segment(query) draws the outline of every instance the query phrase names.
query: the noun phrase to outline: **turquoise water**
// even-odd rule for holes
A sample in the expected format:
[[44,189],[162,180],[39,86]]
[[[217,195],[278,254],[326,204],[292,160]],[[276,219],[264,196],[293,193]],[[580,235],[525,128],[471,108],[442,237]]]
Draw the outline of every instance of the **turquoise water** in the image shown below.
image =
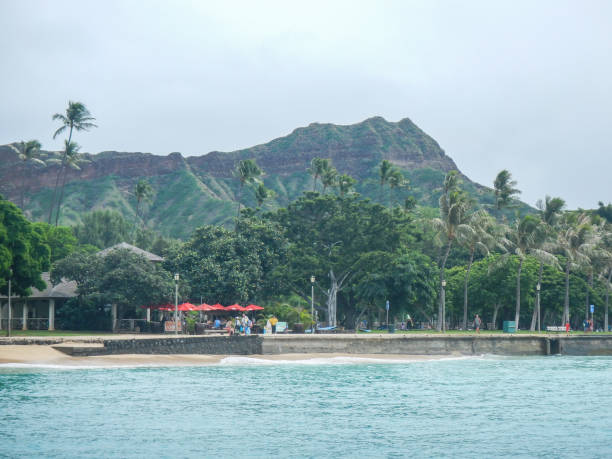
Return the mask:
[[23,368],[0,366],[0,457],[243,457],[247,456],[314,457],[612,457],[612,358],[561,357],[533,358],[488,357],[435,361],[382,363],[374,360],[336,359],[266,364],[245,358],[230,358],[217,365],[190,367],[159,367],[91,369]]

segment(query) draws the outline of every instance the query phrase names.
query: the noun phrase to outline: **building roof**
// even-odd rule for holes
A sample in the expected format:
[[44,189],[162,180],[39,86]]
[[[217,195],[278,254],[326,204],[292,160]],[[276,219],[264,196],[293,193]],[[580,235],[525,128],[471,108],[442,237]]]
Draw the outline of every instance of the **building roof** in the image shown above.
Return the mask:
[[[42,291],[32,287],[32,292],[28,299],[52,299],[71,298],[77,296],[76,289],[77,291],[77,285],[75,281],[67,281],[63,280],[54,287],[50,281],[50,276],[49,272],[42,272],[41,277],[47,286],[47,288]],[[0,298],[6,299],[8,296],[0,296]],[[14,298],[18,297],[12,296]]]
[[124,249],[145,257],[148,260],[152,262],[161,262],[165,260],[162,257],[141,249],[135,246],[129,244],[125,242],[122,242],[98,252],[99,255],[105,256],[109,253],[114,250]]

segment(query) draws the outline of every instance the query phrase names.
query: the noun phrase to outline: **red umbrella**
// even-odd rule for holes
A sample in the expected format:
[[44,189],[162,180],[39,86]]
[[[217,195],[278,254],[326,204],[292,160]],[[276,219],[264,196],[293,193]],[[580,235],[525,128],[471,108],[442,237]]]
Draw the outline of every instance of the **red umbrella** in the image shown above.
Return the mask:
[[196,306],[190,303],[186,302],[179,305],[178,306],[178,310],[181,311],[192,311],[196,310]]
[[260,306],[254,304],[250,304],[243,309],[246,311],[256,311],[263,310],[264,308]]
[[213,310],[219,311],[223,311],[226,309],[221,304],[217,303],[218,304],[212,305]]
[[237,311],[244,312],[245,310],[245,308],[244,308],[238,304],[234,304],[224,308],[225,310],[230,311]]
[[209,311],[214,311],[218,309],[214,306],[209,305],[205,303],[203,303],[195,307],[196,308],[195,310],[208,312]]

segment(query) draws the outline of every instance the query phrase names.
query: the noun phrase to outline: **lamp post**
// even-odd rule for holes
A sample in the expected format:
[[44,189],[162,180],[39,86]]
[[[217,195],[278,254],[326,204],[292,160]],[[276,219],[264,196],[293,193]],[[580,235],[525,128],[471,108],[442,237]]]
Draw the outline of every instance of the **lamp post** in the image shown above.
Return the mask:
[[311,284],[311,330],[314,335],[315,322],[314,321],[314,284],[316,280],[315,276],[311,276],[310,278]]
[[11,289],[12,273],[12,269],[9,270],[8,291],[8,316],[7,333],[7,337],[11,337],[11,325],[12,313],[11,308],[12,310],[11,301]]
[[538,332],[542,331],[541,330],[541,326],[540,319],[541,321],[540,306],[540,292],[541,286],[539,282],[536,286],[536,302],[537,312]]
[[440,318],[441,322],[441,332],[445,332],[446,328],[445,317],[445,294],[446,280],[442,280],[441,285],[442,289],[441,290],[442,310],[442,318]]
[[175,286],[175,308],[174,321],[175,335],[179,334],[178,333],[178,288],[179,274],[175,272],[174,276]]

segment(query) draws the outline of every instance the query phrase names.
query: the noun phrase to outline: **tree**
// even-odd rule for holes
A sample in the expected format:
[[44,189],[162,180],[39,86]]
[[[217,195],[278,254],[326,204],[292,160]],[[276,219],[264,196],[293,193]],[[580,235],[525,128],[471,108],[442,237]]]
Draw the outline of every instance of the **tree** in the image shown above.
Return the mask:
[[516,282],[516,298],[515,321],[517,329],[519,328],[520,311],[521,301],[521,274],[524,262],[528,254],[533,256],[538,259],[541,263],[552,264],[557,264],[556,258],[544,249],[547,238],[547,228],[543,221],[536,217],[531,215],[527,215],[521,219],[516,220],[514,226],[508,233],[508,239],[512,245],[515,253],[519,260]]
[[346,174],[342,174],[336,178],[336,182],[340,196],[344,196],[347,193],[355,186],[356,180],[352,177]]
[[246,183],[251,183],[258,179],[258,177],[262,175],[262,171],[257,165],[253,159],[248,159],[239,161],[235,171],[235,175],[239,180],[240,185],[239,192],[237,199],[238,203],[238,217],[240,214],[241,198],[243,187]]
[[79,248],[77,239],[74,235],[72,228],[63,226],[56,227],[48,224],[45,222],[37,222],[33,224],[41,235],[43,235],[45,242],[50,247],[50,262],[53,263],[68,256]]
[[266,188],[263,183],[259,183],[255,191],[255,200],[256,198],[258,208],[261,208],[266,200],[273,198],[275,194],[273,190]]
[[[35,287],[42,290],[46,287],[40,276],[42,272],[48,270],[49,266],[50,250],[39,227],[32,225],[23,215],[20,209],[0,195],[0,294],[8,295],[8,286],[10,280],[11,288],[11,295],[26,296],[30,295],[30,287]],[[10,336],[10,320],[7,329],[7,336]],[[11,315],[9,310],[9,320]]]
[[[70,146],[73,133],[73,130],[80,131],[87,131],[92,128],[97,126],[91,121],[95,121],[88,109],[80,102],[69,101],[65,115],[58,113],[54,114],[52,119],[60,121],[63,124],[54,132],[53,139],[54,139],[68,128],[69,132],[68,138],[65,143],[65,147]],[[66,165],[67,152],[65,148],[61,161],[60,168],[57,174],[53,197],[49,210],[48,223],[51,224],[52,215],[56,200],[58,187],[60,179]]]
[[602,201],[599,201],[598,206],[599,204],[599,207],[596,212],[599,216],[605,219],[608,223],[612,223],[612,203],[608,203],[606,206]]
[[331,166],[328,161],[323,164],[327,165],[322,172],[321,178],[321,182],[323,186],[323,194],[325,194],[327,188],[336,185],[338,180],[338,172],[335,167]]
[[136,211],[138,219],[141,219],[140,211],[142,202],[145,201],[150,200],[153,195],[154,191],[152,187],[146,179],[140,179],[137,183],[134,190],[134,194],[137,200],[137,206]]
[[318,178],[322,176],[325,171],[326,170],[330,169],[329,159],[325,159],[316,157],[311,160],[311,165],[309,169],[308,167],[308,171],[313,177],[313,192],[317,191],[316,190],[316,183]]
[[69,142],[65,141],[65,149],[64,170],[60,194],[57,204],[57,209],[55,222],[55,226],[58,226],[59,217],[60,217],[61,206],[63,199],[68,169],[81,170],[79,165],[82,161],[81,156],[79,153],[80,146],[74,142]]
[[41,145],[39,141],[35,140],[31,140],[26,142],[22,141],[16,144],[8,146],[17,153],[20,160],[22,160],[23,171],[22,176],[22,182],[20,198],[20,207],[24,209],[24,198],[26,186],[26,174],[27,164],[31,163],[39,165],[44,165],[44,162],[37,157],[40,153]]
[[462,326],[465,331],[467,329],[468,307],[468,286],[471,268],[474,260],[475,253],[479,252],[485,256],[489,254],[489,250],[495,246],[502,246],[498,241],[496,237],[497,230],[494,219],[487,213],[483,211],[479,211],[470,215],[462,231],[458,233],[458,242],[463,246],[468,249],[470,254],[468,264],[465,271],[464,290],[464,306]]
[[558,248],[565,257],[565,296],[562,323],[569,321],[569,312],[570,272],[573,267],[575,269],[584,266],[590,263],[588,252],[593,248],[592,239],[592,231],[588,216],[583,213],[579,215],[566,213],[559,227],[556,242]]
[[131,242],[132,227],[124,218],[120,213],[112,210],[97,210],[82,216],[81,223],[74,227],[74,232],[80,244],[84,245],[88,244],[96,247],[100,249],[104,249],[122,242]]
[[390,189],[389,204],[389,208],[393,207],[393,203],[392,201],[393,197],[392,190],[398,190],[401,188],[407,187],[407,181],[402,173],[398,168],[394,168],[392,171],[388,180]]
[[504,169],[498,173],[494,181],[494,190],[496,201],[496,207],[498,211],[505,207],[509,207],[513,200],[521,193],[518,189],[514,188],[517,184],[517,182],[513,180],[510,172]]
[[440,262],[439,281],[439,293],[440,291],[437,326],[437,331],[445,331],[445,310],[444,291],[445,273],[446,263],[453,243],[457,236],[457,233],[467,229],[465,224],[467,212],[470,206],[469,200],[464,192],[460,188],[461,181],[457,171],[450,171],[445,177],[442,190],[442,194],[439,200],[439,205],[440,217],[432,220],[432,223],[437,234],[438,242],[446,246]]

